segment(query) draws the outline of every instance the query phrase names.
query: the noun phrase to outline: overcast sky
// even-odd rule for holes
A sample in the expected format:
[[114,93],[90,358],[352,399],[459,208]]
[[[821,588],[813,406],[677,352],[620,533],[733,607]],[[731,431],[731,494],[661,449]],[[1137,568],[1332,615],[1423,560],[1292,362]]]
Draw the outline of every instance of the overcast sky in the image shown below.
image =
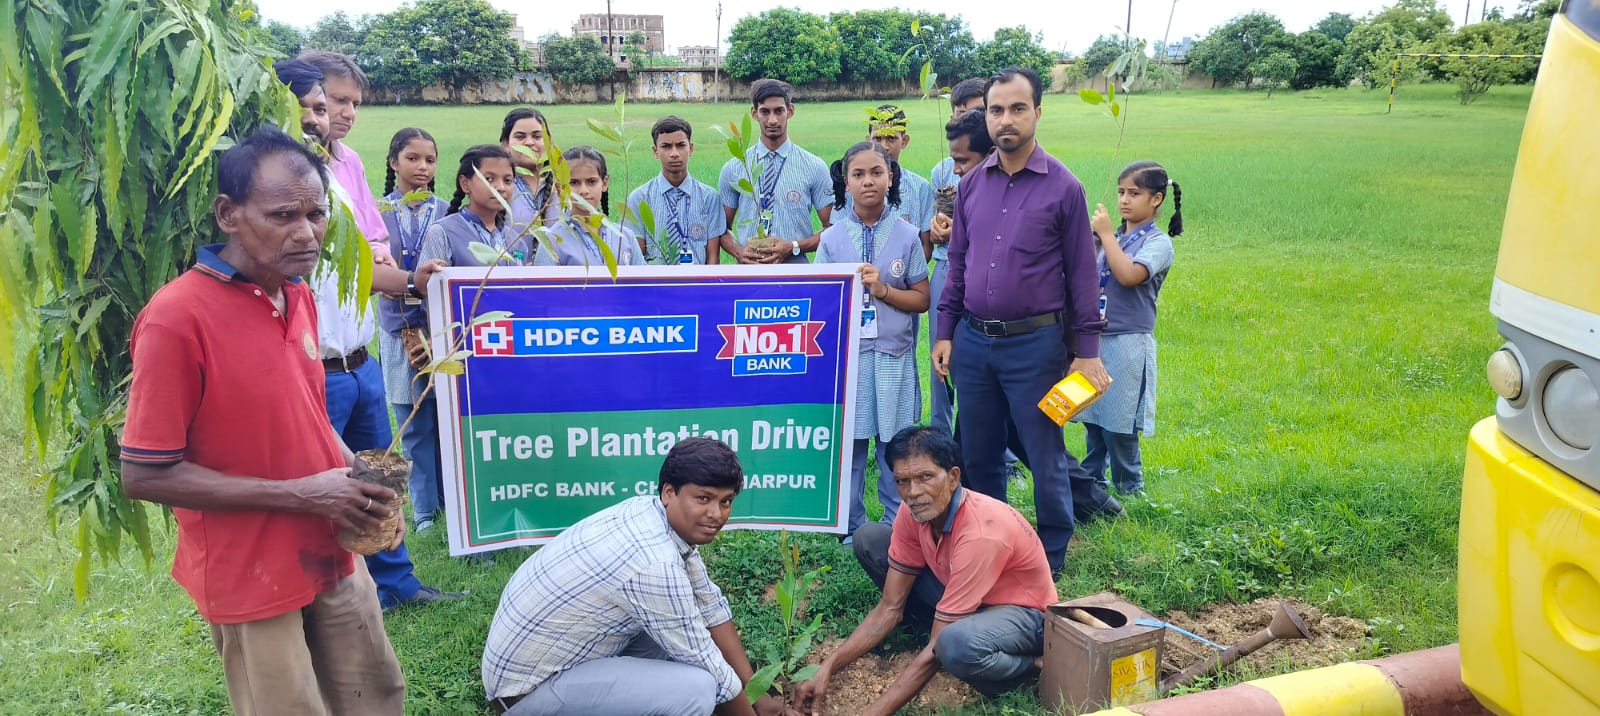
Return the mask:
[[[785,3],[778,0],[724,0],[721,25],[723,40],[738,19],[779,5],[798,6],[815,13],[898,7],[963,16],[978,41],[989,39],[997,28],[1022,24],[1043,35],[1046,48],[1081,53],[1099,34],[1118,34],[1127,22],[1129,3],[1121,0],[1009,0],[1005,5],[987,6],[979,2],[948,0],[919,0],[895,3],[878,0],[809,0]],[[1359,17],[1389,4],[1393,0],[1176,0],[1133,0],[1132,34],[1156,42],[1166,33],[1170,13],[1172,43],[1185,36],[1200,36],[1231,18],[1256,9],[1276,14],[1291,32],[1302,32],[1330,12],[1344,12]],[[612,0],[610,11],[617,14],[644,13],[664,15],[665,42],[670,53],[682,45],[708,45],[716,43],[718,0]],[[529,0],[489,0],[494,6],[514,14],[530,40],[551,32],[567,34],[581,12],[605,13],[606,5],[600,0],[551,6]],[[324,15],[340,9],[353,16],[391,11],[401,3],[390,0],[257,0],[262,16],[305,28]],[[1470,0],[1443,0],[1442,4],[1459,25]],[[1486,0],[1491,5],[1514,9],[1516,0]],[[1471,0],[1471,16],[1476,19],[1485,0]]]

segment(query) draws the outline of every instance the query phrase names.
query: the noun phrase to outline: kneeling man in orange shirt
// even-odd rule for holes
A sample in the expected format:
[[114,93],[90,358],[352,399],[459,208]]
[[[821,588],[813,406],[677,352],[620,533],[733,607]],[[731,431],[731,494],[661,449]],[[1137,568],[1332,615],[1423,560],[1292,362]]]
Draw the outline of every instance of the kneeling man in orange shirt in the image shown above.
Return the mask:
[[901,620],[931,621],[930,642],[866,713],[889,715],[910,701],[941,667],[990,698],[1029,683],[1037,677],[1042,653],[1045,608],[1059,600],[1046,557],[1035,530],[1019,512],[1003,502],[961,487],[957,444],[948,434],[916,425],[899,432],[885,449],[903,505],[892,526],[868,522],[853,535],[855,556],[882,591],[880,601],[838,649],[824,660],[813,679],[797,686],[797,702],[811,714],[822,714],[830,675],[881,643]]

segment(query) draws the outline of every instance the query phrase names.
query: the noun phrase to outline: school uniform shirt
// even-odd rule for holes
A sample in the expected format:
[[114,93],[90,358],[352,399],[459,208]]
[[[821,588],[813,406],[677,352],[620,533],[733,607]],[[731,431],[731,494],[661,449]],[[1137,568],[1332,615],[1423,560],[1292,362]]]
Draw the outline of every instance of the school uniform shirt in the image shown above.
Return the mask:
[[[954,172],[954,160],[947,156],[936,165],[930,173],[930,195],[941,189],[959,187],[960,176]],[[934,245],[931,259],[935,261],[944,261],[947,257],[948,243]],[[938,213],[935,208],[930,215]],[[929,310],[936,311],[936,306]]]
[[671,527],[657,495],[633,497],[581,520],[529,557],[506,584],[488,632],[480,668],[487,697],[512,697],[530,693],[554,676],[588,661],[618,656],[638,636],[648,636],[674,662],[700,668],[716,679],[718,704],[742,696],[742,684],[707,631],[733,619],[726,597],[710,579],[698,548],[685,542]]
[[[744,160],[730,158],[722,168],[718,184],[722,205],[737,210],[733,232],[740,245],[744,247],[756,234],[763,210],[770,210],[771,216],[767,236],[795,242],[813,235],[812,212],[832,205],[834,198],[832,179],[827,164],[813,154],[786,140],[775,152],[759,142],[748,150]],[[748,177],[746,162],[761,161],[761,176],[749,179],[756,196],[743,193],[738,186],[739,179]],[[791,263],[807,261],[803,255],[786,258]]]
[[[555,248],[554,256],[546,247],[541,247],[535,256],[533,266],[572,266],[605,267],[605,260],[593,235],[577,219],[568,219],[551,227],[550,236]],[[617,265],[645,265],[644,256],[634,235],[628,228],[606,221],[600,229],[601,237],[614,255]]]
[[[862,338],[859,346],[855,440],[875,437],[881,441],[890,440],[898,431],[915,423],[921,412],[921,394],[916,367],[916,341],[919,314],[904,312],[863,292],[862,299],[876,310],[878,338]],[[869,263],[878,268],[882,282],[894,289],[907,289],[928,279],[929,271],[916,230],[906,222],[894,217],[892,208],[886,208],[884,214],[869,227],[852,211],[842,214],[839,221],[823,232],[817,255],[818,263]]]
[[[394,257],[400,269],[413,273],[419,265],[423,245],[429,228],[449,214],[449,203],[434,195],[414,205],[402,203],[403,192],[396,191],[383,198],[390,206],[380,212],[387,231],[390,255]],[[408,304],[406,300],[383,298],[379,304],[379,323],[384,332],[396,334],[403,328],[426,326],[426,312],[420,304]]]
[[[412,404],[413,382],[416,372],[411,366],[399,334],[402,329],[410,327],[427,329],[428,324],[425,306],[420,301],[408,304],[407,300],[381,297],[379,301],[379,364],[382,369],[387,401],[392,404]],[[433,196],[412,206],[402,203],[403,192],[395,191],[384,198],[391,207],[381,211],[389,236],[390,250],[402,270],[413,272],[419,264],[423,245],[429,228],[448,214],[449,206],[443,199]]]
[[504,250],[506,256],[496,265],[505,266],[528,265],[535,250],[535,239],[529,234],[516,234],[508,222],[503,221],[492,231],[473,212],[462,210],[437,221],[429,227],[418,263],[437,259],[455,267],[479,267],[487,265],[473,254],[470,247],[474,242],[489,246],[498,252]]
[[512,227],[512,236],[526,235],[529,227],[538,221],[545,226],[553,225],[560,217],[560,203],[554,200],[555,193],[548,175],[542,178],[537,188],[529,184],[527,177],[516,176],[513,183],[513,195],[509,203],[512,208],[509,221]]
[[[726,232],[726,214],[717,191],[712,187],[687,175],[679,186],[674,186],[663,176],[659,174],[647,183],[633,190],[626,199],[631,213],[623,225],[637,236],[645,238],[646,259],[653,263],[677,263],[682,245],[687,244],[694,264],[705,264],[707,242],[717,239]],[[650,234],[639,218],[643,204],[650,205],[656,231]]]
[[1101,358],[1113,382],[1102,397],[1073,419],[1079,422],[1093,424],[1112,432],[1124,434],[1154,434],[1157,376],[1156,343],[1153,333],[1156,320],[1158,296],[1174,258],[1173,245],[1169,236],[1150,221],[1116,236],[1118,243],[1134,263],[1144,266],[1149,272],[1148,278],[1137,286],[1124,287],[1112,276],[1103,250],[1097,255],[1101,289],[1106,298],[1107,327],[1101,339]]

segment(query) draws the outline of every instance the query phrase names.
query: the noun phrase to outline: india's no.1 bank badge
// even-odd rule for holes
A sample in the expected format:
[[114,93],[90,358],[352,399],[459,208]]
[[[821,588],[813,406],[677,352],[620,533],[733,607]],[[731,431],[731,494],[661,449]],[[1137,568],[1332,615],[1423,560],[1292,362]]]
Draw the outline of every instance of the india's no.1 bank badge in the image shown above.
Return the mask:
[[311,333],[308,331],[302,333],[302,347],[308,358],[314,361],[318,359],[317,345],[315,340]]

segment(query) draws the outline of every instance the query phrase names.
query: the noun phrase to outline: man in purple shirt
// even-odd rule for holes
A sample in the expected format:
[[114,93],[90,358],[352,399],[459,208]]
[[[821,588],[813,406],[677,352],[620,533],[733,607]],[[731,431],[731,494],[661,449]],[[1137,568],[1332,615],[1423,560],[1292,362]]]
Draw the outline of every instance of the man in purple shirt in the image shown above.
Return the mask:
[[962,427],[960,441],[969,484],[978,491],[1005,501],[1006,415],[1014,420],[1033,473],[1038,532],[1052,572],[1060,572],[1075,525],[1098,517],[1122,515],[1122,508],[1066,450],[1062,430],[1036,406],[1056,381],[1077,369],[1102,391],[1111,382],[1098,356],[1099,336],[1105,325],[1098,308],[1098,273],[1083,184],[1058,160],[1047,153],[1034,141],[1042,94],[1041,80],[1032,69],[1008,68],[990,78],[985,89],[987,127],[999,150],[961,180],[948,250],[949,272],[938,310],[937,341],[931,353],[936,372],[953,377]]

